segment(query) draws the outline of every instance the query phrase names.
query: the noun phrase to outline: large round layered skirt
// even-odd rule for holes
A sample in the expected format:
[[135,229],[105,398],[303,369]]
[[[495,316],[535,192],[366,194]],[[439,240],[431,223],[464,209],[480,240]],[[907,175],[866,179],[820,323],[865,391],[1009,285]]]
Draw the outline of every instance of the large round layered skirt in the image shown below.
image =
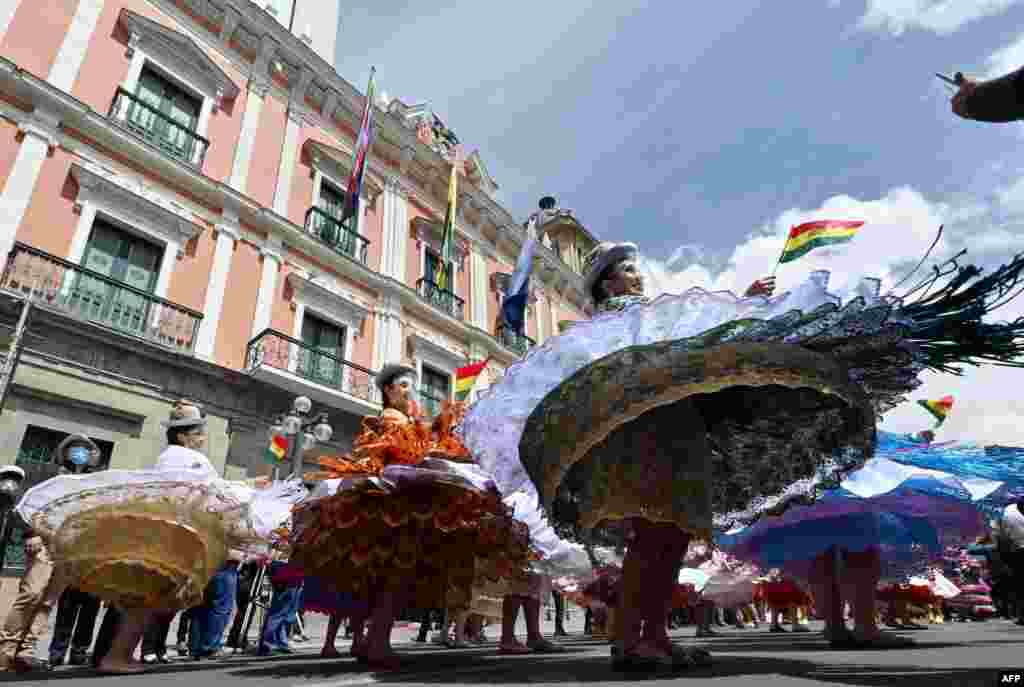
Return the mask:
[[750,527],[718,537],[719,546],[732,555],[766,569],[780,568],[787,574],[804,579],[808,578],[815,558],[834,547],[849,552],[880,550],[883,567],[883,578],[894,581],[921,570],[941,557],[946,547],[969,541],[986,531],[985,517],[975,504],[1001,485],[995,481],[971,485],[971,490],[953,475],[905,466],[883,458],[875,458],[847,478],[839,489],[830,490],[807,505],[794,505],[778,516],[764,515]]
[[275,530],[287,521],[291,506],[306,494],[300,482],[281,482],[264,491],[214,478],[196,471],[151,470],[137,471],[110,470],[86,475],[55,477],[30,489],[18,505],[18,513],[47,542],[55,565],[54,583],[76,587],[121,608],[182,609],[201,604],[206,584],[226,561],[230,548],[262,551]]
[[494,564],[485,568],[500,578],[525,565],[529,543],[526,528],[517,524],[484,473],[472,464],[429,458],[416,465],[387,465],[379,476],[331,479],[320,483],[307,501],[296,507],[292,559],[311,575],[321,577],[336,591],[365,599],[374,588],[403,588],[410,592],[409,605],[419,608],[445,608],[451,587],[468,590],[477,576],[477,558],[496,559]]
[[926,280],[926,295],[911,303],[892,295],[880,296],[878,280],[864,279],[846,301],[827,290],[828,272],[816,272],[802,285],[773,299],[745,298],[698,289],[625,305],[620,311],[601,313],[534,348],[469,409],[461,429],[466,444],[506,493],[532,481],[552,516],[561,526],[584,532],[606,522],[636,517],[671,523],[695,535],[708,537],[712,528],[749,523],[765,512],[794,500],[811,497],[863,462],[873,451],[875,417],[901,401],[924,369],[947,370],[966,360],[1013,360],[1020,352],[1023,323],[1000,325],[983,323],[989,304],[1020,279],[1024,261],[1020,259],[978,280],[975,268],[945,265]]

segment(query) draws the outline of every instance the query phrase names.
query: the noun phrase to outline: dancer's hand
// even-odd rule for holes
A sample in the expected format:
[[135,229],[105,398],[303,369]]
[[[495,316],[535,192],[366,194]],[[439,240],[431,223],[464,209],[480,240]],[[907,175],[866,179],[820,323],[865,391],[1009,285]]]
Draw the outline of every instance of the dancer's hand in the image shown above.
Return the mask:
[[964,77],[960,84],[958,92],[952,97],[951,102],[952,111],[957,115],[966,119],[970,119],[971,117],[967,108],[967,100],[975,91],[979,83],[971,78]]
[[774,293],[775,287],[775,276],[771,276],[757,280],[752,283],[745,293],[745,297],[751,297],[760,296],[769,297]]

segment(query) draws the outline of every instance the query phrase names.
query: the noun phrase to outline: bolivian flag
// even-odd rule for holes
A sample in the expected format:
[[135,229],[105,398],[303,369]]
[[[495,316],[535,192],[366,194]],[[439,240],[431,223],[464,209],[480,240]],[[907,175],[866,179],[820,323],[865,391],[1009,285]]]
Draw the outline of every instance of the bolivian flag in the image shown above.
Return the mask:
[[486,367],[489,361],[489,357],[480,362],[456,369],[456,377],[455,392],[456,400],[461,401],[465,400],[472,390],[478,377]]
[[275,434],[270,443],[265,453],[265,462],[276,465],[284,462],[288,452],[289,444],[288,438],[280,434]]
[[821,220],[806,223],[796,226],[791,229],[779,261],[780,264],[796,260],[817,247],[844,243],[851,240],[864,222],[860,221],[847,221]]
[[954,403],[953,396],[947,396],[937,400],[918,400],[917,403],[932,415],[936,420],[936,428],[941,426],[951,411]]

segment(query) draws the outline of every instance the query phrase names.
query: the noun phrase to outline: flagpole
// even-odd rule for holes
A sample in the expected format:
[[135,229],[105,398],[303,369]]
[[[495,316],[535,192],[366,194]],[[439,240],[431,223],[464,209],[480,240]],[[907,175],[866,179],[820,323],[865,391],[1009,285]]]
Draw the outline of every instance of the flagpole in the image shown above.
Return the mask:
[[791,228],[785,239],[783,250],[780,255],[771,273],[771,277],[775,277],[778,267],[781,265],[782,259],[785,254],[785,248],[788,243],[789,239],[789,235],[792,231],[792,228]]

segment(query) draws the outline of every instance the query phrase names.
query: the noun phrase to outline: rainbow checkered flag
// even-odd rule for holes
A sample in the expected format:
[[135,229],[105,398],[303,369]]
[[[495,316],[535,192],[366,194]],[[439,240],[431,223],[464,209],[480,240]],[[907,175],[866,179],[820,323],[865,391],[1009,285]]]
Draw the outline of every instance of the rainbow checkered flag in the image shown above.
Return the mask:
[[289,441],[286,436],[279,434],[275,434],[270,443],[265,453],[265,462],[274,465],[279,465],[284,462],[288,453],[289,445]]
[[938,400],[918,400],[917,403],[933,416],[936,420],[936,428],[940,427],[951,412],[954,402],[953,396],[946,396]]

